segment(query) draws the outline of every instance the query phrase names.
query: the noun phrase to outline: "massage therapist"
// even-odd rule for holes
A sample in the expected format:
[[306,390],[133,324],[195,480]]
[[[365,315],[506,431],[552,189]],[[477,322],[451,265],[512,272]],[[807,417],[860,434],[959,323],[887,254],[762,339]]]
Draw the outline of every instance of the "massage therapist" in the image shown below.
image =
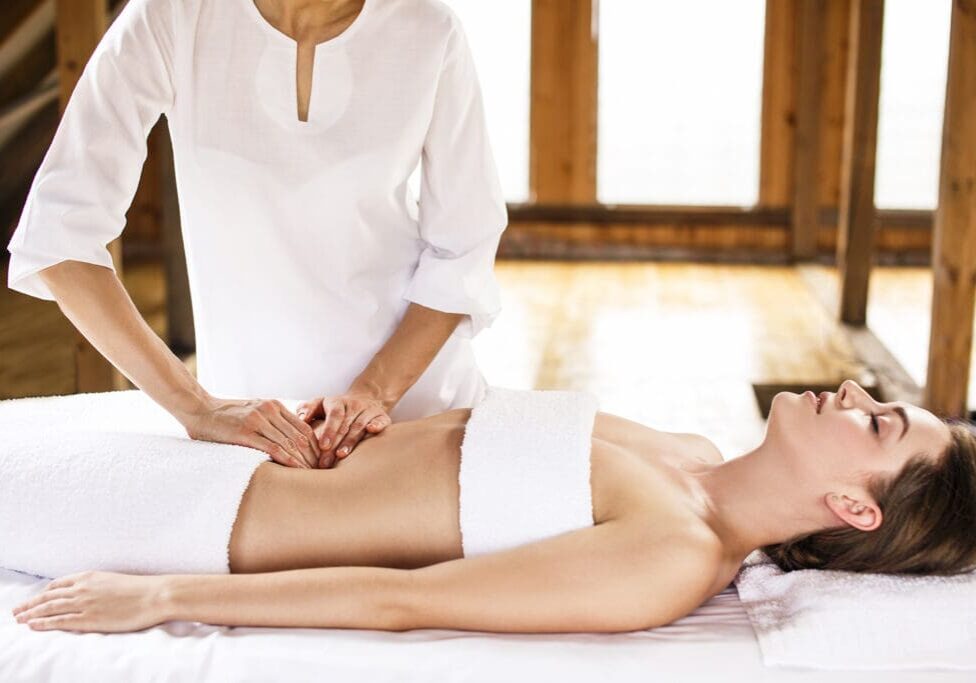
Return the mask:
[[[411,419],[478,402],[486,388],[470,342],[501,310],[493,260],[508,217],[487,135],[478,80],[461,24],[441,0],[129,0],[88,61],[35,178],[10,246],[9,288],[54,301],[91,344],[148,395],[178,419],[192,438],[251,446],[292,467],[330,467],[365,437],[380,432],[393,420]],[[106,245],[121,234],[146,154],[146,136],[162,113],[170,128],[197,344],[197,380],[145,323],[118,278]],[[422,158],[419,199],[408,189],[408,179]],[[327,418],[319,439],[307,423],[322,414]],[[296,416],[278,398],[300,401]]]

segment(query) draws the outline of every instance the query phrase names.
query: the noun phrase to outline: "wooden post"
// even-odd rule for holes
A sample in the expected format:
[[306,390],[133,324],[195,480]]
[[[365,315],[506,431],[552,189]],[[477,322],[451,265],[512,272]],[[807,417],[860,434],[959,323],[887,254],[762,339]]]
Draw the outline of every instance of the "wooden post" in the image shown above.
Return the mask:
[[[57,0],[56,38],[60,95],[60,108],[62,115],[82,71],[107,27],[107,0]],[[103,391],[128,388],[128,380],[114,366],[95,349],[81,333],[75,331],[76,391],[81,392]],[[120,240],[115,240],[107,246],[118,274],[122,277]]]
[[793,193],[791,255],[794,260],[808,260],[816,256],[819,225],[819,187],[821,110],[824,64],[824,30],[826,13],[825,0],[800,0],[796,39],[797,57],[796,127],[794,141]]
[[874,188],[884,0],[852,0],[849,31],[850,45],[848,65],[837,249],[837,262],[841,280],[839,315],[843,323],[865,325],[868,290],[875,228]]
[[530,200],[541,203],[593,203],[596,199],[597,63],[598,56],[595,14],[598,0],[532,0],[532,21],[530,129]]
[[976,0],[954,0],[952,10],[947,84],[944,117],[940,177],[939,202],[935,217],[932,253],[933,277],[934,281],[927,377],[923,403],[930,410],[941,415],[964,416],[967,410],[967,396],[973,338],[974,308],[976,301],[976,69]]
[[793,182],[792,172],[793,166],[795,111],[796,55],[796,0],[766,0],[761,122],[759,207],[786,207],[792,204]]

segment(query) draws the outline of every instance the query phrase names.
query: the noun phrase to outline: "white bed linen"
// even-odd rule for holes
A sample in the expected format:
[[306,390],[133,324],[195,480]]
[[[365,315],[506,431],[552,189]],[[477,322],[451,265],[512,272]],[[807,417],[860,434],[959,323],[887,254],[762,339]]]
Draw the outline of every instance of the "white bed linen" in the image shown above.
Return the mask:
[[[171,622],[141,632],[124,634],[79,634],[55,631],[35,632],[14,621],[9,610],[45,586],[46,580],[0,569],[0,682],[43,681],[74,683],[218,681],[317,681],[369,683],[376,681],[463,681],[467,682],[532,681],[544,682],[711,681],[865,683],[865,672],[823,671],[763,667],[755,635],[732,586],[685,618],[659,629],[619,634],[504,634],[430,629],[401,632],[342,629],[227,628],[188,622]],[[889,671],[873,673],[889,683],[957,682],[971,681],[972,672]]]

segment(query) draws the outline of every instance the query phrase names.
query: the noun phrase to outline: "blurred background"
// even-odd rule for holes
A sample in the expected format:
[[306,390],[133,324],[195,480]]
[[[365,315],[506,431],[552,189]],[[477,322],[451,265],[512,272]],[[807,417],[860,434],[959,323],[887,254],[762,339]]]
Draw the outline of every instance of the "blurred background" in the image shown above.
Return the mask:
[[[491,139],[511,219],[498,253],[497,270],[503,293],[503,313],[473,341],[489,383],[520,388],[592,389],[601,399],[601,408],[661,429],[705,433],[730,457],[752,446],[762,433],[764,412],[775,391],[830,390],[851,377],[884,400],[910,400],[942,414],[971,415],[976,403],[972,340],[976,258],[976,211],[972,188],[976,155],[944,153],[947,83],[956,90],[957,144],[974,150],[973,68],[949,74],[952,0],[445,0],[462,19],[479,71]],[[0,228],[9,239],[74,81],[100,34],[125,2],[106,0],[5,0],[0,8]],[[114,254],[126,287],[151,326],[192,369],[194,339],[165,116],[154,128],[142,179]],[[4,289],[0,293],[0,399],[132,387],[91,349],[53,304]],[[969,178],[969,192],[948,192],[959,178]]]

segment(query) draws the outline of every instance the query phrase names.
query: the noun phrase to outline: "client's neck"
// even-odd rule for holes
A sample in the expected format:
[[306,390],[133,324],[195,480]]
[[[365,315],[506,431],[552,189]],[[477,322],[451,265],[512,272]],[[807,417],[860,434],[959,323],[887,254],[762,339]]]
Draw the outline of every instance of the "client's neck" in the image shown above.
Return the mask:
[[820,492],[799,484],[800,476],[791,470],[762,444],[752,451],[703,471],[690,474],[701,488],[710,517],[707,521],[719,536],[730,553],[744,558],[749,552],[764,545],[781,542],[800,534],[811,533],[840,522],[823,503]]

